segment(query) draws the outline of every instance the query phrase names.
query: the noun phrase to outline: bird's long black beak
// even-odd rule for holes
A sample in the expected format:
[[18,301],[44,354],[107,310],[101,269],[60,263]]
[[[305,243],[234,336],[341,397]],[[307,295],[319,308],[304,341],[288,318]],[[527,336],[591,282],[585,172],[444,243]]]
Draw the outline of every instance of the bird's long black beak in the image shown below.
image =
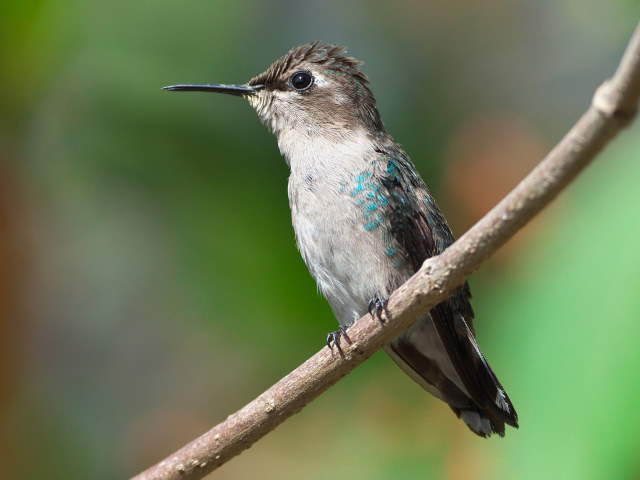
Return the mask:
[[175,91],[200,91],[222,93],[238,96],[251,95],[265,87],[262,85],[237,85],[215,84],[180,84],[178,85],[172,85],[163,87],[164,90]]

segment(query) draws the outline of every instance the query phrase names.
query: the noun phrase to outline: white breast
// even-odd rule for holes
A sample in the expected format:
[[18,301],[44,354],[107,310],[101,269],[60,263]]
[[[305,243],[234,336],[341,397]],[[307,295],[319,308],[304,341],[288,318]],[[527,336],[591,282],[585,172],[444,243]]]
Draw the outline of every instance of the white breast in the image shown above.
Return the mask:
[[370,300],[376,295],[384,294],[388,283],[390,266],[384,254],[382,230],[368,231],[363,228],[362,207],[356,204],[351,192],[356,185],[355,180],[361,172],[370,171],[376,156],[373,144],[363,131],[335,141],[325,137],[312,137],[296,132],[279,136],[279,146],[291,168],[289,183],[289,197],[297,243],[304,260],[322,292],[330,303],[338,320],[343,324],[349,324],[364,313]]

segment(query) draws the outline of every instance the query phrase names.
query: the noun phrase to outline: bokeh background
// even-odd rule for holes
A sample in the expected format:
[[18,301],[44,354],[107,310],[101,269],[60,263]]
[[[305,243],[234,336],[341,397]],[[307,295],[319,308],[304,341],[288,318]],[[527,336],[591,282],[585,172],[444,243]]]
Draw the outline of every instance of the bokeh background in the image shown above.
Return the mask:
[[[243,82],[293,46],[317,39],[348,45],[352,54],[364,60],[388,130],[403,144],[436,194],[458,235],[470,226],[540,160],[587,106],[595,87],[611,73],[640,14],[638,1],[564,0],[415,1],[135,1],[26,0],[1,2],[0,14],[0,462],[3,479],[123,479],[150,465],[233,412],[317,350],[336,323],[295,250],[286,194],[287,170],[274,141],[246,104],[236,98],[201,94],[168,94],[159,87],[180,82]],[[428,396],[380,353],[296,416],[214,474],[211,478],[398,479],[560,479],[640,478],[640,348],[640,127],[625,132],[565,194],[471,278],[480,341],[520,413],[521,429],[486,441],[473,436],[445,405]]]

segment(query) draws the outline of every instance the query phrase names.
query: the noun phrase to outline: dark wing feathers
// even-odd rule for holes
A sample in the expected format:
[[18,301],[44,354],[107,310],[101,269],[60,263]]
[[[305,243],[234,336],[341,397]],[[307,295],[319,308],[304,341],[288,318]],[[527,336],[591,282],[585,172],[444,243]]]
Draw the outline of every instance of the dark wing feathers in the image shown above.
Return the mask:
[[[392,143],[376,150],[388,161],[382,182],[388,193],[391,233],[403,248],[414,270],[418,270],[426,259],[443,252],[454,240],[452,233],[429,192],[405,153]],[[470,302],[470,288],[466,282],[447,300],[434,307],[430,313],[440,337],[465,387],[474,401],[489,417],[498,433],[504,434],[504,423],[517,427],[517,415],[503,388],[478,348],[472,323],[474,315]]]

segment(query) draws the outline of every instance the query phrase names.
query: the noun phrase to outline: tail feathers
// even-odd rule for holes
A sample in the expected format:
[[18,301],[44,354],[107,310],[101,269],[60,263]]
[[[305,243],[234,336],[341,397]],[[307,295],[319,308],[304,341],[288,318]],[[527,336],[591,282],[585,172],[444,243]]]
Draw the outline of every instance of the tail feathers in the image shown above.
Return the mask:
[[502,422],[498,423],[497,425],[490,420],[480,412],[475,410],[464,410],[456,412],[456,413],[459,418],[463,420],[472,431],[478,435],[486,438],[487,437],[494,433],[504,436],[504,423]]
[[506,424],[518,428],[517,414],[507,394],[479,349],[472,332],[460,316],[455,328],[439,325],[437,319],[428,317],[413,326],[389,345],[386,350],[398,365],[424,388],[447,403],[458,417],[465,422],[472,431],[482,437],[487,437],[494,433],[504,437]]
[[462,315],[452,314],[452,310],[444,302],[432,310],[431,315],[438,335],[465,388],[479,409],[492,423],[496,428],[496,433],[504,432],[504,424],[517,428],[518,424],[517,414],[508,395],[480,350],[474,334]]
[[461,410],[451,407],[457,417],[464,421],[470,430],[481,437],[486,438],[495,433],[502,437],[505,435],[505,422],[499,419],[493,418],[491,414],[486,410],[482,411],[478,409],[465,409]]

